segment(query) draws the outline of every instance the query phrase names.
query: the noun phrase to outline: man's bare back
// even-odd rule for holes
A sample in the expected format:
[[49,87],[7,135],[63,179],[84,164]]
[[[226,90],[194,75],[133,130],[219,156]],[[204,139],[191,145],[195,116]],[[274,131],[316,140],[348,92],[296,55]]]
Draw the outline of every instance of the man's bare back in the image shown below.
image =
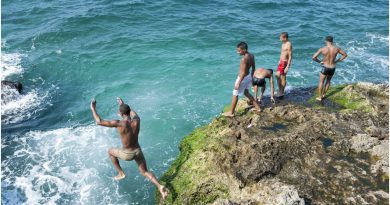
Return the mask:
[[261,68],[257,68],[259,69],[256,69],[254,73],[254,77],[261,78],[268,78],[272,77],[272,74],[269,69]]
[[[121,125],[117,127],[117,129],[121,139],[122,145],[124,149],[133,150],[140,148],[138,141],[138,136],[140,128],[140,118],[133,113],[132,114],[133,110],[130,114],[131,119],[127,120],[120,120],[118,124]],[[123,100],[119,99],[118,100],[119,105],[123,104]]]
[[326,67],[331,68],[335,68],[336,66],[336,59],[337,55],[340,51],[340,48],[337,47],[333,45],[329,45],[320,49],[321,51],[322,57],[323,55],[322,64]]
[[[313,56],[312,59],[317,62],[320,63],[327,68],[335,68],[337,63],[344,60],[347,56],[346,52],[341,49],[333,44],[333,37],[331,36],[327,36],[326,39],[326,45],[318,50]],[[319,60],[318,57],[321,53],[323,57],[322,60]],[[339,53],[340,55],[341,53],[342,57],[336,60],[336,58]]]

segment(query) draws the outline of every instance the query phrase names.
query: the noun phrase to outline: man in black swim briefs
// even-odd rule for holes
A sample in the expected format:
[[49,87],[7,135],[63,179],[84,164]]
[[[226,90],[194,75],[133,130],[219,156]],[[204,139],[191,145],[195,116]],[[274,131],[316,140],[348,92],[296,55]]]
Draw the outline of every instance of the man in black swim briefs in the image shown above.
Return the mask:
[[[320,73],[320,76],[318,88],[318,96],[315,100],[321,101],[325,98],[327,90],[328,90],[330,86],[330,82],[334,74],[336,68],[336,64],[339,62],[343,61],[347,56],[346,52],[341,49],[333,44],[333,37],[328,35],[325,39],[325,44],[327,45],[321,48],[313,55],[312,59],[317,62],[321,64],[322,64],[322,69]],[[318,57],[321,53],[323,57],[322,61],[318,59]],[[343,56],[336,60],[338,54],[340,54]],[[325,80],[326,80],[325,88],[323,85]]]
[[[273,74],[273,70],[271,69],[258,68],[254,73],[252,81],[253,89],[254,89],[255,99],[259,102],[261,102],[264,92],[266,88],[266,82],[265,78],[268,78],[270,82],[270,87],[271,91],[270,95],[271,99],[271,102],[275,103],[274,98],[274,87]],[[257,98],[258,94],[258,87],[261,87],[261,93],[259,98]]]

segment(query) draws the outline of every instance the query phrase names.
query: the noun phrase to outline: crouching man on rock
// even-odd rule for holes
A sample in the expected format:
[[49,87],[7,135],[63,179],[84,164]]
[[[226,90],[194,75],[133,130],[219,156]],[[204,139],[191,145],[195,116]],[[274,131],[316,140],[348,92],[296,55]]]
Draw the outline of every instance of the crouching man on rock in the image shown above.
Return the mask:
[[[273,70],[271,69],[258,68],[254,73],[252,81],[252,83],[254,90],[255,98],[259,104],[262,100],[263,95],[266,89],[266,78],[268,78],[270,82],[270,86],[271,94],[270,92],[271,102],[274,103],[275,103],[274,96],[274,85],[273,74]],[[258,96],[258,88],[261,87],[261,93],[259,99]]]

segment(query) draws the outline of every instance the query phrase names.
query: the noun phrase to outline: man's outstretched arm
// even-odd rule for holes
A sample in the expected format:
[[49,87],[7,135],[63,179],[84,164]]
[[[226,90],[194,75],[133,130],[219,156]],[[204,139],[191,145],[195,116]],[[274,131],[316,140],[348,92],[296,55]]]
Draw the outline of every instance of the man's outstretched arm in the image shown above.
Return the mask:
[[118,127],[119,123],[119,121],[118,120],[106,121],[101,119],[96,110],[96,102],[94,98],[91,102],[90,107],[95,121],[97,125],[105,126],[106,127]]

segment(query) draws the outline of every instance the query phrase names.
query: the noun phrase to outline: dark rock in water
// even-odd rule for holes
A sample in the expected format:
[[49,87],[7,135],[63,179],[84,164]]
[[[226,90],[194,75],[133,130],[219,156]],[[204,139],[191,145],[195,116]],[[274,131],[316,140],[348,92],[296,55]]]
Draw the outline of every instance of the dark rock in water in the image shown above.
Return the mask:
[[19,82],[15,82],[3,80],[1,82],[2,89],[5,85],[6,86],[9,88],[16,89],[20,94],[23,88],[22,84]]
[[208,125],[197,129],[181,141],[180,148],[181,153],[161,179],[171,193],[165,202],[159,201],[159,203],[175,204],[370,204],[388,204],[388,173],[389,141],[387,131],[389,127],[388,118],[388,86],[363,83],[350,85],[332,86],[322,104],[315,101],[314,88],[292,91],[274,105],[266,103],[260,115],[247,111],[247,102],[239,101],[237,116],[233,118],[218,117]]
[[21,95],[21,91],[23,88],[22,84],[18,82],[4,81],[3,79],[1,86],[1,104],[4,105],[20,97]]

